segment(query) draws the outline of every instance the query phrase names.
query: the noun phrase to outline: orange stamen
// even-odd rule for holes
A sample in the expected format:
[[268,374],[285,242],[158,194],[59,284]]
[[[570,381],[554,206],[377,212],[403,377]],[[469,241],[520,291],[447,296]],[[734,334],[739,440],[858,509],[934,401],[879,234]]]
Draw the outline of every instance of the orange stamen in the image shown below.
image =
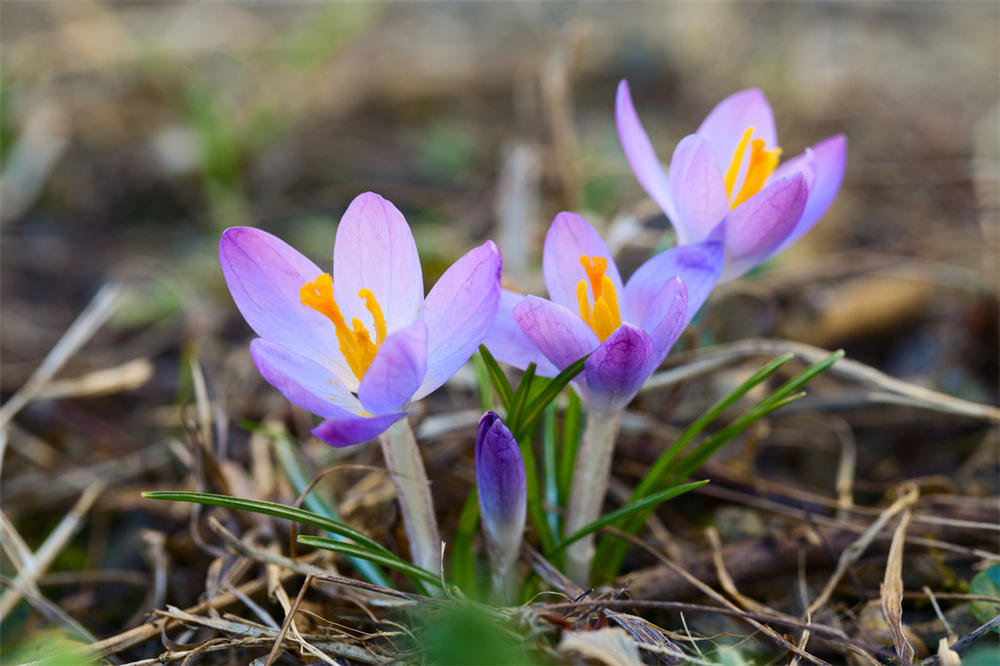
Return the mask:
[[[608,263],[606,258],[599,256],[589,257],[582,254],[580,261],[587,276],[587,280],[580,280],[577,285],[577,294],[580,316],[591,328],[603,343],[621,324],[620,312],[614,283],[606,274]],[[591,306],[587,292],[588,280],[593,294],[593,305]]]
[[[772,150],[765,150],[765,141],[761,139],[750,141],[754,128],[750,127],[744,133],[735,151],[724,181],[727,195],[731,201],[731,210],[761,190],[769,177],[778,164],[782,150],[776,147]],[[734,197],[733,192],[740,170],[748,142],[751,146],[751,153],[742,186]]]

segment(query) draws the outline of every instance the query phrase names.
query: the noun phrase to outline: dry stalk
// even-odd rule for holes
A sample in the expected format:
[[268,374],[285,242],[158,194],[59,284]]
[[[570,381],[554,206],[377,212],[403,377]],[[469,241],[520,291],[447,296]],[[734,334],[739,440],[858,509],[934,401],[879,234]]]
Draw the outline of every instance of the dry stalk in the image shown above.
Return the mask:
[[889,552],[882,588],[881,601],[882,613],[888,623],[899,663],[905,666],[913,663],[914,649],[905,636],[902,625],[902,595],[903,591],[902,572],[902,562],[906,531],[911,519],[911,512],[908,507],[904,512],[894,533]]

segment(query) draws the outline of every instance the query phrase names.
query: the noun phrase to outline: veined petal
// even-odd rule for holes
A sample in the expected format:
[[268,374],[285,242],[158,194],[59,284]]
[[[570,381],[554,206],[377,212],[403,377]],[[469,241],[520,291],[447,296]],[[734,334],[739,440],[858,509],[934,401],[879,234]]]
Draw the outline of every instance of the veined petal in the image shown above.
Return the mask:
[[709,142],[702,136],[695,134],[684,138],[677,145],[670,164],[670,178],[672,195],[677,214],[674,225],[680,245],[704,240],[715,226],[725,217],[730,207],[721,170]]
[[524,295],[505,289],[501,289],[499,304],[494,322],[482,342],[496,359],[523,370],[531,363],[536,363],[536,374],[548,377],[555,376],[559,371],[544,356],[519,327],[512,310],[525,299]]
[[[778,249],[779,251],[797,240],[809,230],[826,212],[832,204],[841,186],[846,165],[847,141],[845,135],[837,134],[824,140],[788,162],[788,169],[808,170],[807,179],[809,194],[803,214],[792,232]],[[781,175],[776,172],[773,177]]]
[[438,388],[460,368],[476,350],[493,325],[500,300],[500,278],[502,261],[498,248],[491,240],[467,253],[448,268],[429,293],[424,304],[424,320],[428,328],[427,351],[427,373],[422,384],[414,397],[418,399]]
[[622,281],[616,265],[606,244],[599,234],[588,222],[578,215],[564,211],[555,217],[547,233],[543,249],[543,273],[549,296],[552,301],[573,311],[578,309],[577,283],[588,278],[580,260],[581,256],[593,257],[600,256],[606,259],[608,264],[606,274],[611,280],[618,294],[622,293]]
[[640,184],[649,195],[663,210],[673,224],[677,222],[668,179],[664,168],[658,159],[649,138],[642,125],[635,109],[627,82],[623,79],[618,86],[616,97],[615,114],[617,131],[623,151],[632,170]]
[[232,227],[223,232],[219,248],[220,263],[229,289],[238,308],[250,326],[260,337],[289,350],[295,350],[330,370],[330,374],[349,381],[353,376],[337,346],[334,328],[329,319],[301,303],[299,293],[302,285],[313,280],[323,272],[312,262],[283,241],[264,231],[249,227]]
[[347,321],[357,318],[372,332],[374,319],[364,306],[364,301],[359,296],[359,291],[364,288],[370,289],[382,309],[389,334],[415,321],[424,298],[421,269],[416,245],[409,227],[401,213],[393,204],[376,194],[369,192],[360,195],[353,200],[344,214],[337,229],[334,247],[333,276],[334,296]]
[[640,325],[647,331],[651,329],[646,326],[647,314],[668,279],[674,276],[680,277],[686,287],[687,299],[687,312],[685,318],[685,325],[691,321],[718,281],[722,271],[724,256],[723,244],[715,240],[709,240],[700,243],[678,246],[654,256],[641,265],[631,277],[625,287],[626,320]]
[[348,413],[325,420],[311,431],[314,436],[332,446],[343,447],[362,443],[375,438],[397,421],[406,417],[406,411],[380,415],[372,417],[362,416]]
[[727,219],[726,264],[721,280],[726,281],[738,277],[775,252],[792,232],[802,215],[808,196],[808,189],[804,176],[801,172],[770,184],[732,211]]
[[500,549],[504,560],[509,560],[516,556],[525,526],[526,512],[526,477],[524,464],[520,449],[511,432],[495,412],[486,412],[478,425],[474,452],[479,505],[485,531],[494,546]]
[[358,399],[367,411],[375,415],[402,410],[424,380],[427,368],[427,351],[428,331],[424,320],[418,320],[409,326],[389,335],[379,349],[374,359],[362,378],[358,391]]
[[688,323],[687,317],[688,309],[688,293],[684,283],[680,277],[675,277],[665,283],[658,294],[651,302],[641,327],[649,334],[652,345],[652,363],[655,368],[661,363]]
[[600,345],[600,341],[595,333],[579,316],[560,304],[533,296],[527,296],[513,310],[514,317],[520,329],[550,362],[560,371],[594,350]]
[[308,358],[262,338],[251,341],[250,350],[252,358],[262,377],[292,403],[322,417],[329,418],[341,416],[341,412],[360,413],[361,407],[356,397],[328,369]]
[[753,138],[762,138],[769,149],[778,146],[773,113],[769,104],[762,91],[756,88],[750,88],[733,94],[718,103],[707,116],[696,132],[707,140],[715,153],[720,170],[728,166],[732,160],[735,151],[746,129],[754,127]]
[[591,410],[599,415],[614,413],[624,408],[632,399],[655,368],[652,342],[649,336],[638,327],[626,323],[621,326],[598,347],[586,361],[584,374],[585,378],[587,398]]

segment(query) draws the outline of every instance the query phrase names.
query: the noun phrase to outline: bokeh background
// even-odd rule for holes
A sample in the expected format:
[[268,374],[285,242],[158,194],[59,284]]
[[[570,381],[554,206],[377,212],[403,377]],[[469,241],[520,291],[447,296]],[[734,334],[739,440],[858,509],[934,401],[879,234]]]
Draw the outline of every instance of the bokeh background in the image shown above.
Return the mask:
[[[2,299],[0,390],[6,400],[23,384],[102,285],[118,284],[124,292],[111,318],[59,372],[61,380],[110,371],[97,386],[68,382],[27,405],[6,428],[2,511],[35,548],[88,486],[105,483],[78,534],[57,556],[41,589],[99,638],[133,626],[158,603],[190,604],[203,592],[207,558],[184,531],[187,513],[138,498],[141,489],[190,487],[189,424],[201,375],[216,413],[216,449],[231,490],[285,498],[291,492],[252,449],[247,423],[276,417],[300,435],[308,430],[309,416],[288,407],[255,373],[246,347],[251,335],[227,294],[216,257],[218,237],[226,226],[247,224],[273,231],[322,265],[329,265],[337,219],[354,195],[372,189],[394,202],[408,216],[424,259],[427,285],[458,255],[489,237],[502,244],[510,285],[538,290],[541,238],[556,211],[574,209],[606,232],[628,267],[671,243],[668,224],[635,182],[619,148],[613,122],[614,86],[627,77],[640,114],[664,161],[716,102],[737,89],[759,85],[771,100],[786,157],[837,131],[850,139],[845,183],[835,205],[808,236],[753,275],[719,289],[683,344],[688,348],[756,336],[787,338],[834,349],[897,377],[975,402],[996,404],[1000,141],[1000,6],[993,2],[885,3],[203,3],[3,2],[1,23]],[[872,498],[903,478],[933,477],[956,493],[987,497],[996,493],[997,434],[977,420],[909,408],[866,405],[864,393],[849,393],[796,414],[771,437],[778,452],[761,462],[816,488],[832,488],[830,444],[809,440],[810,424],[836,419],[858,440],[857,485]],[[426,450],[439,493],[469,485],[469,430]],[[4,621],[4,643],[52,624],[22,601]],[[432,414],[476,407],[475,397],[461,382],[424,408]],[[384,495],[353,496],[333,482],[324,491],[380,516]],[[302,449],[316,470],[340,455],[302,437]],[[171,560],[169,586],[152,591],[147,575],[161,556]],[[647,402],[639,406],[667,422],[683,423],[688,413]],[[380,465],[376,449],[350,453],[354,462]]]

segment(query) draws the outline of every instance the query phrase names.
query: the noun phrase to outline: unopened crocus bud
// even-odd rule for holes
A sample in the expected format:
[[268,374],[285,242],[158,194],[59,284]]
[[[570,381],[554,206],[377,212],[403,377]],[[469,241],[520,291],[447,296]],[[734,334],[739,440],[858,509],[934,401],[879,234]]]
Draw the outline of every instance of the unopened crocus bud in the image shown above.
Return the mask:
[[510,431],[496,413],[488,411],[479,422],[475,448],[475,462],[479,503],[483,526],[490,547],[490,551],[499,579],[507,579],[517,557],[525,525],[526,513],[526,479],[523,459],[518,445]]

